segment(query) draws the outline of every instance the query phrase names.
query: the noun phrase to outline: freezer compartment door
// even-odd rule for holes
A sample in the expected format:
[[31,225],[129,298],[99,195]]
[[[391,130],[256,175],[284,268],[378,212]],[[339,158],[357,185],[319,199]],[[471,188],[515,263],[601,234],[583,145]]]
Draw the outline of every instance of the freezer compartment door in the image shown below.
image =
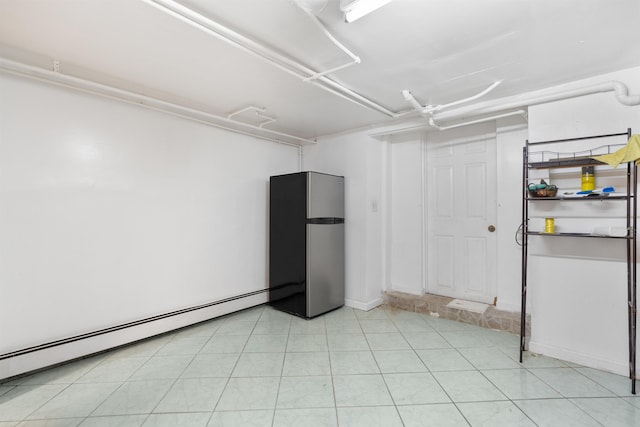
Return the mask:
[[307,231],[307,317],[314,317],[344,305],[345,293],[345,270],[344,261],[345,257],[344,232],[344,224],[307,224]]
[[305,194],[307,187],[307,177],[301,173],[271,177],[270,185],[269,252],[269,301],[272,306],[280,310],[306,317],[306,210],[307,206]]
[[308,177],[308,195],[307,218],[344,218],[344,177],[324,174],[313,172],[309,172]]

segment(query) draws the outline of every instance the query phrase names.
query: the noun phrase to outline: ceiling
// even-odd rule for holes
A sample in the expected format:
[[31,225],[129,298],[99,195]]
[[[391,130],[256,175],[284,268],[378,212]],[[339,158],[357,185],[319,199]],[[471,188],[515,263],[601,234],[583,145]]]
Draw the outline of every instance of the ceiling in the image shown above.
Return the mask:
[[[263,108],[262,116],[251,110],[235,115],[233,119],[258,126],[266,116],[276,119],[263,127],[310,139],[347,130],[382,125],[416,114],[401,93],[408,89],[421,104],[443,104],[477,94],[498,80],[503,82],[481,100],[485,101],[540,89],[599,74],[640,65],[640,0],[395,0],[376,11],[352,23],[345,23],[338,0],[331,0],[315,15],[333,37],[360,58],[360,62],[326,75],[324,80],[370,100],[388,113],[354,102],[320,87],[322,79],[309,81],[223,40],[152,5],[152,0],[0,0],[0,56],[49,69],[56,60],[61,73],[113,86],[224,117],[248,106]],[[318,73],[347,63],[351,60],[294,0],[179,0],[179,4],[241,35],[243,40],[263,45],[270,52]]]

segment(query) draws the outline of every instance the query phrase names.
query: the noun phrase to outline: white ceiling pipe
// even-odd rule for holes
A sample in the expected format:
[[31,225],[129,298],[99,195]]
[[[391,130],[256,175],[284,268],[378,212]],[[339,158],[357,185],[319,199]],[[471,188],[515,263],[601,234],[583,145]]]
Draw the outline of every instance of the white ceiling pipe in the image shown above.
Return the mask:
[[323,72],[319,72],[311,76],[307,77],[303,79],[304,82],[308,82],[314,80],[315,80],[321,77],[335,72],[349,67],[360,62],[356,62],[353,61],[346,63],[324,71]]
[[[300,145],[300,143],[316,144],[316,141],[277,131],[263,128],[235,120],[158,99],[91,81],[9,60],[4,58],[0,58],[0,71],[36,79],[132,104],[182,117],[234,132],[274,142],[290,145]],[[238,126],[246,130],[235,129],[232,125]],[[298,141],[294,143],[287,140]]]
[[265,120],[258,124],[258,127],[263,128],[265,125],[276,122],[278,120],[274,117],[272,117],[265,114],[266,109],[264,108],[253,106],[251,105],[231,113],[227,117],[229,119],[236,115],[249,111],[253,111],[257,117]]
[[[262,59],[282,70],[297,77],[304,81],[307,77],[315,75],[317,72],[261,44],[202,15],[172,0],[139,0],[167,14],[232,45],[233,46]],[[379,112],[394,118],[398,115],[383,106],[363,96],[324,76],[321,76],[315,80],[310,80],[310,83],[344,99],[359,105]]]
[[[337,94],[342,96],[346,99],[359,105],[364,106],[377,111],[388,116],[388,117],[395,118],[399,116],[399,114],[390,110],[383,106],[347,88],[324,76],[322,76],[317,80],[331,86],[335,86],[345,93],[346,95],[333,91]],[[315,84],[323,89],[331,91],[331,89],[317,83],[317,81],[311,81],[312,84]]]
[[258,107],[251,105],[246,107],[239,110],[233,112],[227,115],[227,118],[231,119],[233,116],[249,111],[253,111],[257,113],[263,113],[265,110],[265,108]]
[[312,11],[304,7],[298,3],[296,3],[314,23],[327,37],[332,43],[350,57],[353,60],[347,63],[322,72],[318,72],[311,76],[304,79],[304,81],[313,80],[323,76],[348,67],[357,64],[361,63],[361,59],[347,48],[332,35]]
[[340,9],[344,14],[345,22],[351,23],[391,2],[393,0],[341,0],[340,5]]
[[477,94],[446,104],[442,104],[434,106],[430,105],[422,106],[415,98],[409,90],[403,90],[402,92],[404,99],[410,103],[414,109],[424,115],[428,114],[432,114],[437,111],[457,105],[475,100],[485,95],[497,87],[502,82],[501,80],[495,82],[485,89]]
[[[313,74],[314,71],[252,40],[247,37],[204,16],[172,0],[139,0],[171,16],[239,49],[267,61],[278,68],[295,76],[301,78],[300,70],[304,71],[308,74]],[[290,68],[285,67],[286,64]]]
[[253,111],[257,117],[265,120],[259,123],[257,127],[262,128],[266,125],[277,121],[276,117],[272,117],[265,114],[266,109],[264,108],[253,106],[252,105],[233,112],[226,116],[229,119],[236,115],[249,111]]
[[265,125],[276,122],[276,118],[271,117],[264,115],[260,115],[258,116],[265,119],[267,119],[262,122],[258,124],[259,128],[263,128]]
[[618,101],[623,104],[629,106],[634,106],[640,104],[640,95],[629,95],[629,91],[627,86],[622,83],[618,81],[611,81],[609,84],[612,86]]
[[489,114],[507,110],[535,105],[604,92],[614,92],[617,100],[624,105],[631,106],[640,105],[640,95],[629,95],[629,91],[626,85],[618,81],[609,81],[600,83],[574,87],[562,90],[555,89],[551,90],[547,89],[539,91],[475,104],[444,112],[434,114],[433,118],[438,121],[460,119],[478,115]]
[[466,126],[485,122],[513,116],[518,115],[522,116],[526,121],[527,117],[527,112],[524,110],[518,110],[502,114],[486,117],[481,118],[461,123],[458,123],[446,126],[443,126],[435,123],[435,122],[432,116],[429,120],[429,125],[438,130],[446,130]]
[[409,90],[402,90],[402,94],[405,100],[410,103],[411,106],[417,111],[421,113],[422,113],[425,107],[418,102],[413,95]]
[[262,112],[256,112],[256,115],[260,118],[265,120],[258,125],[261,128],[267,124],[273,123],[277,121],[276,117],[269,116],[265,114]]
[[464,98],[463,99],[446,104],[440,105],[435,106],[432,111],[437,111],[448,108],[453,106],[472,101],[481,97],[487,94],[497,87],[502,81],[500,80],[495,82],[488,87],[484,90],[477,94],[470,97]]

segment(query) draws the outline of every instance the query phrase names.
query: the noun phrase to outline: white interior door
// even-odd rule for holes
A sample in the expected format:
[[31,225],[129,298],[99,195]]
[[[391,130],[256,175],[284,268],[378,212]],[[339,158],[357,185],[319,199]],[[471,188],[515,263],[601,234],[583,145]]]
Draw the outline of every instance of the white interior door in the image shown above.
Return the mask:
[[428,261],[427,288],[429,293],[485,303],[493,303],[496,292],[496,233],[495,229],[496,213],[496,146],[495,127],[482,126],[460,130],[430,134],[427,143],[427,159],[428,181],[427,185],[428,215],[427,223]]

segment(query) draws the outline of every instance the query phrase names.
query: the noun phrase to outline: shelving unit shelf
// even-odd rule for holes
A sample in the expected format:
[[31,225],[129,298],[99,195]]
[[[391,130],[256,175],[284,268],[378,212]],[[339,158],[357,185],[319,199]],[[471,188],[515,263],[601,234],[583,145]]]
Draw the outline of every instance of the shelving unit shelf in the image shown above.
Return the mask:
[[628,196],[624,195],[616,195],[610,196],[596,195],[598,196],[574,197],[526,197],[526,201],[556,201],[560,200],[565,201],[578,201],[583,202],[587,200],[617,200],[626,200]]
[[[588,157],[578,156],[580,157],[562,158],[547,161],[535,162],[530,162],[529,165],[530,168],[541,169],[571,167],[588,166],[603,165],[604,163]],[[530,144],[536,144],[535,142]]]
[[534,231],[528,231],[527,235],[531,236],[532,235],[550,237],[583,237],[594,238],[617,239],[624,239],[629,240],[633,238],[629,236],[614,236],[600,235],[596,235],[589,233],[570,233],[566,232],[554,233],[550,233]]
[[[526,344],[526,323],[528,240],[530,236],[624,240],[626,244],[628,331],[629,377],[631,381],[631,392],[636,395],[636,319],[637,303],[636,290],[637,190],[637,167],[635,161],[626,163],[626,192],[622,194],[600,194],[596,196],[576,197],[572,195],[568,197],[559,196],[553,197],[531,197],[528,192],[529,172],[536,169],[578,168],[586,166],[607,165],[590,157],[610,153],[625,144],[620,144],[601,146],[585,152],[563,153],[544,151],[532,151],[543,145],[613,138],[626,137],[627,142],[631,136],[631,128],[625,132],[612,134],[596,135],[575,138],[534,142],[527,141],[523,149],[522,212],[522,285],[520,351],[520,362],[522,362]],[[549,233],[529,230],[529,204],[534,203],[542,203],[553,202],[558,203],[575,202],[590,203],[606,201],[625,202],[627,236],[613,236],[579,232],[565,232]]]

